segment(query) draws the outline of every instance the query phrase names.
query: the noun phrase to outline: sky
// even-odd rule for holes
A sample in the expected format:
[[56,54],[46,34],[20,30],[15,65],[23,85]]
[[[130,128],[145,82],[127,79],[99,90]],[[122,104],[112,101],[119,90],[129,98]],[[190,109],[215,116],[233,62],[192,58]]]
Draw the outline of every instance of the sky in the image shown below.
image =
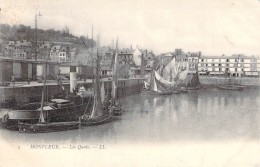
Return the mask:
[[66,26],[70,29],[70,33],[78,36],[83,35],[91,37],[91,24],[94,28],[94,37],[100,32],[102,45],[111,45],[113,39],[119,38],[119,47],[123,48],[132,46],[152,50],[156,53],[170,52],[177,48],[181,48],[185,52],[194,52],[201,51],[203,55],[213,56],[225,54],[226,55],[236,54],[255,55],[260,55],[260,0],[161,0],[54,0],[0,0],[0,23],[17,24],[23,24],[28,25],[34,28],[34,18],[36,13],[40,12],[42,16],[38,20],[38,26],[42,29],[50,29],[61,30]]

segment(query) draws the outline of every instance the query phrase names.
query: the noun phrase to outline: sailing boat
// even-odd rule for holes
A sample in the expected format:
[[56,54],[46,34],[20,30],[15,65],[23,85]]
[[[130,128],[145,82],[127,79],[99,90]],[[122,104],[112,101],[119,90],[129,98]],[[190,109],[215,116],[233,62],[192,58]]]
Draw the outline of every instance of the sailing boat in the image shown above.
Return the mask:
[[[142,93],[157,94],[163,95],[176,94],[180,93],[180,92],[177,88],[177,86],[184,75],[184,72],[179,70],[179,66],[177,62],[176,64],[175,57],[174,55],[171,60],[166,66],[161,69],[161,72],[156,71],[154,66],[152,69],[150,83],[149,87],[147,86],[149,89],[142,92]],[[162,76],[159,74],[160,72],[162,75]],[[146,83],[143,84],[147,85]]]
[[117,116],[123,115],[122,114],[121,104],[117,95],[118,79],[117,75],[118,73],[117,69],[118,69],[118,40],[117,38],[116,47],[114,59],[114,61],[112,69],[112,83],[111,100],[111,105],[110,109],[112,110],[114,115]]
[[188,83],[187,84],[188,90],[196,90],[200,89],[200,85],[202,84],[200,84],[198,72],[197,72],[193,74],[190,74],[191,77],[190,78]]
[[201,84],[200,84],[198,72],[197,67],[196,68],[196,73],[188,74],[186,78],[183,81],[181,85],[180,83],[181,88],[181,91],[184,92],[188,92],[188,90],[196,90],[200,89]]
[[80,118],[80,124],[84,126],[88,126],[102,124],[112,120],[113,116],[113,111],[108,108],[109,107],[103,104],[107,103],[105,99],[105,95],[104,82],[100,83],[100,64],[101,56],[97,53],[96,63],[96,67],[95,72],[93,83],[94,89],[94,102],[91,111],[90,115],[85,114],[81,117]]

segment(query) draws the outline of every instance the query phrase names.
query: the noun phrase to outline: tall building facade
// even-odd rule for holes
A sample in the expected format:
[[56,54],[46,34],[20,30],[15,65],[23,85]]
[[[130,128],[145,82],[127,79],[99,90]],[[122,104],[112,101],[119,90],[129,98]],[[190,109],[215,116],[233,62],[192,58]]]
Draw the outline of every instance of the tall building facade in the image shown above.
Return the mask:
[[198,70],[201,75],[217,75],[238,76],[258,76],[259,74],[258,66],[259,58],[252,56],[237,55],[233,55],[231,56],[211,56],[213,57],[207,56],[201,56],[199,59],[198,66]]

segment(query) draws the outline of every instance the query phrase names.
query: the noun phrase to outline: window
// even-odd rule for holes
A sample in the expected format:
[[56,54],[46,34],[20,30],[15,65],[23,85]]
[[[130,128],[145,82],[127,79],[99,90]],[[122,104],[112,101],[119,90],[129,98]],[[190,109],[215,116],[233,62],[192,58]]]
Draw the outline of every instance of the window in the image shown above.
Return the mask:
[[229,59],[226,59],[226,62],[229,62]]
[[217,65],[220,67],[221,65],[222,64]]
[[[256,62],[256,59],[251,59],[251,62]],[[0,47],[0,49],[1,49],[1,48]]]

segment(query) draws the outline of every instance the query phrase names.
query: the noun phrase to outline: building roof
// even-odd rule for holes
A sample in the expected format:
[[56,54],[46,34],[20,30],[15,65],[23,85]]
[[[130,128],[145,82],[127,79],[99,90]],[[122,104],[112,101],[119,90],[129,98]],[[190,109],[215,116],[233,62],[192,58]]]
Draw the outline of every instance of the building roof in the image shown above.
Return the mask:
[[187,58],[187,55],[185,54],[178,54],[180,55],[176,55],[176,59]]
[[254,56],[247,56],[240,54],[235,54],[231,56],[224,56],[226,55],[218,56],[201,56],[202,59],[236,59],[240,58],[247,59],[254,59],[258,57]]
[[122,48],[124,49],[119,49],[118,53],[121,54],[133,54],[134,50],[126,48]]

